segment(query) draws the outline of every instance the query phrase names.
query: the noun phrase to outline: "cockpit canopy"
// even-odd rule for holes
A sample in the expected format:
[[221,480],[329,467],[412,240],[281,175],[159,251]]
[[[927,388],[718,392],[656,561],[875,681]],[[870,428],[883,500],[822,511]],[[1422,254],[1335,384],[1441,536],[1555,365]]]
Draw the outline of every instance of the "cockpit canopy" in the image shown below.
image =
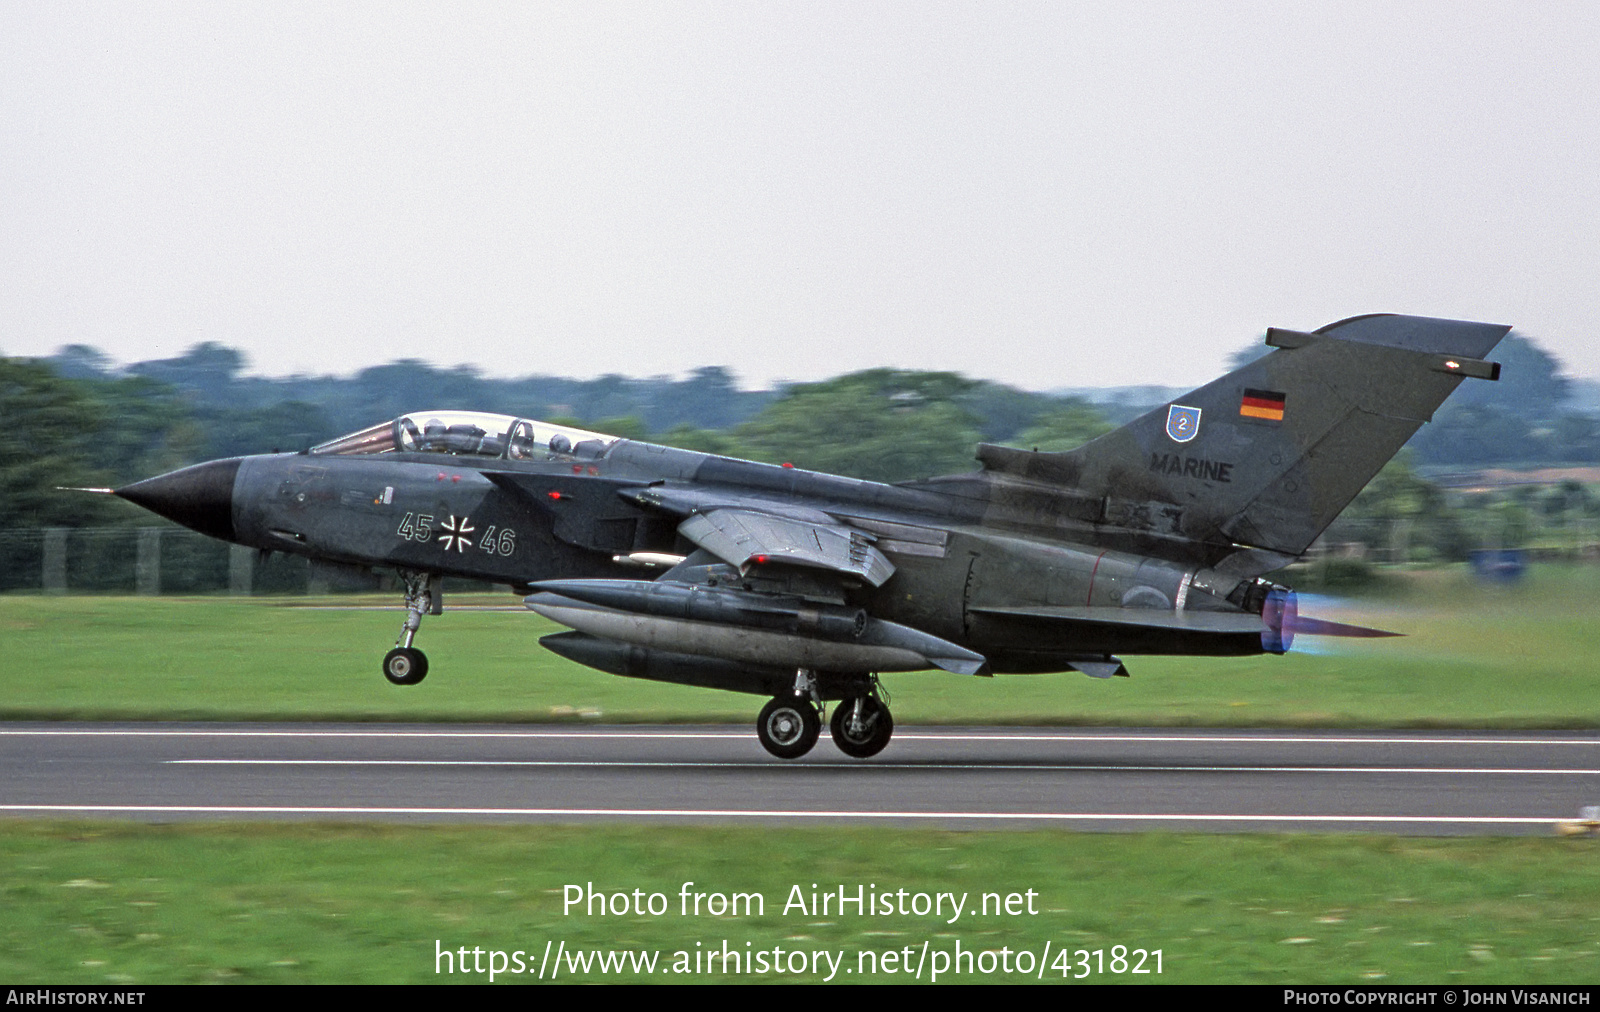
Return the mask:
[[603,457],[619,438],[572,427],[496,414],[450,410],[438,410],[411,413],[312,447],[309,453],[323,455],[362,455],[400,452],[411,453],[433,453],[524,461],[590,459]]

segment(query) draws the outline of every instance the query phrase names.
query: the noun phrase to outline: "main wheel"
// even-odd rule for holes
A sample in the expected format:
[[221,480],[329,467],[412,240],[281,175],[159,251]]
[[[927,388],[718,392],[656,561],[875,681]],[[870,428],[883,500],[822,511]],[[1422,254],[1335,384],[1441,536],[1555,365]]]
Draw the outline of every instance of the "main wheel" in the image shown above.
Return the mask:
[[763,747],[774,756],[785,759],[797,758],[809,752],[820,736],[821,722],[815,707],[809,700],[796,695],[775,697],[763,709],[758,717],[757,733]]
[[423,680],[428,670],[428,662],[422,651],[414,648],[395,648],[387,654],[383,662],[383,673],[390,682],[397,685],[415,685]]
[[[841,751],[855,758],[865,758],[878,754],[888,743],[893,731],[893,722],[888,708],[879,700],[869,695],[842,700],[835,708],[830,723],[830,729],[834,742]],[[860,714],[856,712],[860,702]]]

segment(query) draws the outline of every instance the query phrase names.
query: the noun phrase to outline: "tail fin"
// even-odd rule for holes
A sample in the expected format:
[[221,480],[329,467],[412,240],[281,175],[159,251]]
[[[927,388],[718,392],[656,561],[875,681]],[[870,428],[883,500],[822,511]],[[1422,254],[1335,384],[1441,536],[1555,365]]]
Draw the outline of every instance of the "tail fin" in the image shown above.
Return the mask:
[[1070,452],[1034,453],[986,444],[977,454],[987,470],[1070,488],[1084,495],[1104,497],[1103,522],[1191,539],[1299,556],[1466,377],[1498,379],[1499,365],[1481,360],[1511,328],[1507,326],[1384,314],[1350,318],[1309,334],[1269,329],[1266,342],[1277,350]]

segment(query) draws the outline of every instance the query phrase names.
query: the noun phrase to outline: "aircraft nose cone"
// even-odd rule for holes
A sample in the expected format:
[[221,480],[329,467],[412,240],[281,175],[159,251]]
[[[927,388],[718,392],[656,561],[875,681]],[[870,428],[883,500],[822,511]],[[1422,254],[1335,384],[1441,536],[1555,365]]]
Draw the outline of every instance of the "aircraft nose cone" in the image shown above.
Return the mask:
[[114,494],[153,512],[202,533],[225,540],[234,540],[233,489],[241,458],[229,458],[195,465],[145,480],[114,490]]

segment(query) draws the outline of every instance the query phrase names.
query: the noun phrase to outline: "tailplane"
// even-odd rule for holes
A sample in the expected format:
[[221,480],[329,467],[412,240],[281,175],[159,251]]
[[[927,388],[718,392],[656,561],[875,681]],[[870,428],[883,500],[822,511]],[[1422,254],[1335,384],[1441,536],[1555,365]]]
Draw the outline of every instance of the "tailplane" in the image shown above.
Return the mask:
[[1269,329],[1270,353],[1075,450],[1063,453],[1035,453],[986,444],[978,452],[986,470],[1103,498],[1102,523],[1286,556],[1299,556],[1466,377],[1497,379],[1500,366],[1482,360],[1511,328],[1501,325],[1394,315],[1368,315],[1345,320],[1308,333]]

